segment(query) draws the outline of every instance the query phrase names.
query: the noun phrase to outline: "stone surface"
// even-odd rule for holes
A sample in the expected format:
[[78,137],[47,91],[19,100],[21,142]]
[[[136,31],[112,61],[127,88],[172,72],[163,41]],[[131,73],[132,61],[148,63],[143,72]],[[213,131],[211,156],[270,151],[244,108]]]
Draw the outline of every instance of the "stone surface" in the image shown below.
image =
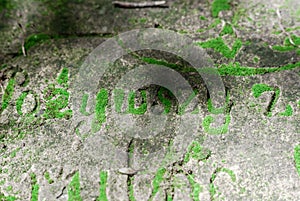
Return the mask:
[[[1,100],[0,123],[0,199],[10,201],[12,196],[20,200],[78,200],[79,188],[82,200],[203,200],[300,200],[300,171],[297,167],[295,149],[300,143],[300,78],[300,29],[299,2],[295,0],[287,1],[257,1],[231,0],[230,9],[221,11],[217,17],[212,17],[213,1],[186,1],[180,0],[168,1],[169,8],[146,8],[132,9],[114,8],[110,1],[91,0],[87,1],[74,0],[70,1],[27,0],[23,1],[5,1],[0,7],[1,18],[0,23]],[[100,80],[90,80],[98,83],[98,88],[107,88],[109,99],[105,122],[96,134],[87,133],[96,125],[91,121],[93,115],[54,117],[57,113],[75,109],[71,99],[77,93],[74,83],[87,56],[99,45],[113,36],[135,29],[153,27],[177,32],[193,39],[195,45],[200,43],[218,68],[230,99],[223,115],[212,114],[208,107],[209,95],[203,80],[191,67],[188,62],[169,53],[150,50],[141,51],[121,57]],[[113,89],[119,80],[129,71],[148,62],[176,69],[197,91],[197,107],[187,107],[187,115],[180,115],[175,95],[162,94],[171,104],[164,131],[153,138],[140,139],[124,132],[113,115]],[[145,131],[152,114],[161,114],[164,105],[158,95],[159,87],[152,85],[144,88],[147,92],[147,112],[143,115],[130,115]],[[58,111],[49,109],[51,100],[65,100],[64,92],[69,92],[67,105]],[[226,127],[220,135],[201,122],[209,115],[215,119],[210,126],[217,127],[224,123]],[[256,98],[254,88],[255,84],[265,84],[272,88]],[[94,113],[96,97],[89,97],[86,109],[87,113]],[[119,170],[128,167],[138,170],[133,175],[120,174]],[[192,138],[183,138],[192,125],[198,126]],[[186,118],[191,123],[178,132],[181,118]],[[206,42],[219,38],[217,46],[205,47]],[[274,47],[286,44],[289,51],[279,51]],[[190,144],[182,153],[175,147],[183,144]],[[225,25],[232,25],[232,34],[223,32]],[[68,81],[63,83],[63,69],[67,69]],[[136,106],[143,104],[139,93],[136,97]],[[231,70],[222,75],[224,65],[231,66]],[[26,57],[22,52],[22,43],[25,43]],[[240,70],[233,62],[238,62],[244,69]],[[120,107],[125,111],[129,100]],[[55,89],[62,89],[55,97]],[[285,42],[293,39],[294,45]],[[256,69],[253,75],[246,74]],[[147,138],[147,132],[140,135]],[[198,107],[199,113],[193,113]],[[258,72],[265,68],[265,73]],[[239,48],[238,39],[242,44]],[[291,114],[287,108],[292,108]]]

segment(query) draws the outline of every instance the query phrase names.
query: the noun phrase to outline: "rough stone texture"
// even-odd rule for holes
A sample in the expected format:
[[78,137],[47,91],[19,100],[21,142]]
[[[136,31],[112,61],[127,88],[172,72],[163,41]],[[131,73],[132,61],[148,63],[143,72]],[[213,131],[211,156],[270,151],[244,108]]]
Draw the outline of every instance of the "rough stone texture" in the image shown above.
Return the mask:
[[[130,9],[114,8],[109,0],[68,1],[27,0],[22,2],[12,1],[10,7],[1,11],[0,30],[0,58],[1,66],[0,77],[1,89],[0,96],[2,100],[10,79],[15,78],[14,91],[7,108],[0,113],[0,196],[14,196],[21,200],[32,200],[34,183],[31,174],[35,174],[39,187],[37,200],[68,200],[70,190],[69,185],[77,171],[81,171],[80,187],[82,200],[96,200],[101,188],[100,171],[107,171],[106,193],[108,200],[132,200],[129,184],[131,180],[135,200],[168,200],[168,194],[174,200],[196,200],[193,183],[199,184],[199,200],[300,200],[300,175],[296,168],[293,149],[300,144],[300,104],[300,72],[299,65],[294,69],[260,75],[244,76],[221,76],[225,86],[229,93],[232,104],[229,110],[231,119],[227,133],[218,135],[207,133],[200,122],[195,122],[192,115],[190,121],[199,125],[198,131],[194,133],[195,139],[207,151],[201,159],[191,158],[187,163],[183,162],[184,152],[176,161],[172,161],[172,153],[166,155],[175,134],[180,135],[177,131],[180,116],[176,114],[176,100],[172,97],[172,106],[167,123],[167,128],[163,134],[150,140],[132,140],[122,133],[111,114],[111,110],[107,110],[107,121],[101,128],[102,142],[97,137],[76,135],[76,119],[47,119],[43,117],[46,108],[45,91],[50,83],[58,87],[57,78],[64,66],[69,69],[70,96],[75,93],[72,85],[85,58],[100,44],[107,39],[120,33],[134,29],[158,27],[175,31],[190,37],[196,42],[202,42],[218,37],[226,23],[232,23],[234,30],[234,35],[223,35],[224,42],[231,48],[238,37],[244,44],[234,57],[228,58],[211,48],[205,49],[216,65],[238,62],[243,66],[258,68],[282,67],[289,64],[300,62],[299,45],[292,51],[281,52],[271,49],[275,45],[283,45],[285,38],[292,35],[299,35],[300,18],[299,14],[300,6],[298,0],[282,1],[231,0],[231,10],[222,10],[217,18],[213,18],[211,13],[212,1],[196,0],[184,0],[168,1],[169,8],[154,8]],[[145,63],[132,55],[127,55],[118,60],[99,85],[111,90],[125,72]],[[185,72],[181,75],[188,80],[193,87],[198,89],[199,116],[201,120],[209,114],[206,103],[208,96],[202,79],[194,72]],[[272,117],[267,117],[265,113],[274,97],[274,92],[265,92],[258,98],[253,97],[252,85],[263,83],[280,89],[279,98],[272,111]],[[177,64],[184,69],[188,68],[189,64],[176,56],[155,51],[140,51],[138,55],[160,59]],[[27,56],[23,56],[21,51],[22,43],[31,35],[45,33],[50,39],[38,42],[26,50]],[[33,117],[18,114],[16,101],[24,91],[33,91],[25,99],[21,111],[26,114],[37,108]],[[165,168],[157,194],[154,193],[155,177],[160,167]],[[155,94],[159,88],[152,86],[147,89],[150,94],[147,101],[154,104],[159,102]],[[129,176],[121,174],[117,171],[129,165],[138,170],[137,174]],[[150,160],[139,153],[163,150]],[[294,111],[291,116],[280,116],[289,103]],[[79,132],[82,134],[90,129],[91,123],[80,125]],[[132,116],[142,124],[147,124],[147,118]],[[44,175],[47,171],[53,181],[50,185]],[[127,153],[132,142],[134,148],[131,158]],[[93,102],[88,102],[87,111],[93,110]],[[276,13],[276,9],[281,10],[281,20]],[[221,21],[215,27],[211,26],[217,19]],[[94,142],[95,147],[89,147],[87,142]],[[66,109],[74,109],[70,102]],[[219,118],[214,116],[220,123],[224,117]],[[167,164],[162,163],[162,159],[167,160]],[[192,174],[193,182],[188,179]],[[201,15],[207,19],[201,20]],[[150,113],[150,106],[146,114]],[[287,31],[282,31],[281,26]]]

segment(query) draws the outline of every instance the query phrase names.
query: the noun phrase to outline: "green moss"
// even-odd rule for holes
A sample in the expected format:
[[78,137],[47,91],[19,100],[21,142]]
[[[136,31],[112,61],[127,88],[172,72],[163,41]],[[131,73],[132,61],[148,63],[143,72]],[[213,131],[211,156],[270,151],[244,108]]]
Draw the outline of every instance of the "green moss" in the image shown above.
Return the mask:
[[0,66],[0,70],[7,68],[9,66],[7,64],[3,64]]
[[[46,119],[57,118],[70,118],[72,115],[72,110],[68,110],[62,111],[60,111],[64,109],[68,106],[69,96],[69,92],[66,90],[61,88],[57,88],[53,85],[49,85],[44,91],[44,98],[46,101],[46,105],[45,103],[46,108],[44,113],[43,115]],[[57,97],[56,98],[56,99],[53,98]]]
[[88,94],[84,94],[82,98],[82,102],[80,108],[80,110],[79,110],[81,114],[85,115],[86,116],[90,114],[86,111],[86,110],[88,98]]
[[231,170],[226,168],[221,168],[221,170],[219,171],[227,173],[230,177],[233,182],[236,182],[236,177],[235,173]]
[[100,174],[100,187],[99,191],[100,193],[98,199],[97,197],[97,201],[108,201],[107,197],[106,192],[107,181],[108,175],[106,171],[101,171]]
[[164,177],[163,177],[166,171],[166,169],[164,168],[159,168],[155,175],[154,180],[153,178],[152,184],[153,188],[151,196],[149,200],[150,201],[152,201],[154,197],[157,193],[159,191],[161,182],[164,180]]
[[300,177],[300,144],[298,145],[294,148],[294,157],[296,168],[298,172],[298,173]]
[[293,114],[293,107],[292,109],[291,105],[287,105],[285,111],[279,114],[282,116],[292,116]]
[[234,31],[231,25],[227,23],[226,24],[220,34],[220,36],[223,36],[228,34],[229,35],[233,35],[234,33]]
[[3,201],[14,201],[19,199],[13,196],[6,196],[2,193],[0,191],[0,200]]
[[300,37],[299,37],[295,35],[291,35],[291,40],[292,40],[294,44],[292,44],[289,37],[286,37],[284,41],[284,45],[286,46],[291,45],[299,46],[300,44]]
[[250,76],[254,75],[270,73],[283,71],[285,70],[289,70],[300,67],[300,62],[298,62],[294,64],[288,64],[284,66],[279,67],[261,68],[257,68],[241,66],[239,65],[241,64],[237,63],[221,64],[218,70],[220,74],[221,75],[226,76],[224,75],[241,76]]
[[215,19],[213,23],[209,25],[208,30],[214,28],[221,23],[221,21],[218,17],[217,19]]
[[230,10],[231,7],[229,3],[231,1],[227,0],[214,0],[212,4],[212,16],[214,17],[218,17],[219,12],[225,10]]
[[202,20],[206,20],[208,19],[204,16],[200,16],[199,19]]
[[25,99],[28,94],[28,91],[24,91],[26,92],[22,92],[22,93],[16,101],[16,106],[17,112],[19,115],[23,115],[22,110],[21,112],[22,106],[23,104]]
[[27,118],[28,117],[33,114],[37,112],[40,106],[39,96],[34,92],[32,91],[25,91],[21,93],[21,94],[16,101],[16,108],[17,112],[19,115],[23,115],[22,111],[22,107],[24,103],[24,101],[28,94],[30,93],[34,96],[36,104],[36,106],[32,109],[34,110],[26,114]]
[[203,160],[208,157],[209,154],[210,156],[210,152],[206,153],[203,151],[202,147],[199,142],[195,141],[193,141],[189,146],[185,155],[184,159],[184,163],[186,163],[192,158],[198,161],[199,161]]
[[214,120],[214,118],[210,115],[206,116],[203,121],[202,124],[203,127],[205,132],[209,133],[210,134],[224,134],[228,132],[228,128],[231,120],[231,118],[230,114],[226,114],[225,117],[225,121],[224,125],[221,126],[217,128],[211,128],[210,125]]
[[121,113],[122,106],[124,99],[125,94],[123,90],[119,89],[114,89],[113,94],[114,92],[114,100],[115,108],[116,112]]
[[39,186],[37,182],[36,175],[33,173],[30,174],[31,178],[32,189],[31,194],[31,200],[29,201],[38,201]]
[[72,179],[72,180],[68,186],[68,201],[82,201],[82,199],[80,193],[80,181],[79,172],[76,172]]
[[[277,46],[279,45],[272,46],[272,49],[275,50],[283,52],[288,51],[296,50],[297,52],[299,51],[300,41],[300,37],[296,36],[297,35],[292,35],[291,38],[287,37],[285,38],[283,46]],[[291,39],[294,44],[291,43],[290,39]]]
[[206,31],[206,29],[200,28],[201,29],[197,29],[197,32],[201,33],[202,32]]
[[192,188],[192,195],[191,195],[193,199],[193,201],[200,201],[199,198],[199,196],[203,189],[202,188],[196,181],[195,183],[194,176],[190,174],[187,177]]
[[297,27],[289,28],[284,29],[288,32],[298,30],[300,30],[300,26],[295,26]]
[[267,91],[273,91],[273,88],[265,84],[254,84],[252,87],[252,92],[254,97],[257,98],[261,96],[262,94],[263,93]]
[[[242,16],[247,16],[247,12],[245,8],[241,8],[241,7],[237,9],[234,13],[234,15],[232,19],[232,23],[234,26],[238,26],[238,23]],[[248,20],[251,21],[252,21],[252,19],[248,17]]]
[[210,98],[208,99],[207,104],[208,111],[213,114],[221,114],[225,112],[226,111],[226,107],[228,106],[230,98],[229,93],[227,93],[226,98],[226,102],[224,106],[220,108],[216,108],[214,107]]
[[164,88],[160,88],[158,92],[158,97],[160,101],[161,101],[164,106],[164,114],[168,114],[170,111],[172,104],[170,100],[164,97],[166,96],[162,95],[165,93],[168,93],[169,96],[171,96],[171,92],[168,90]]
[[214,120],[214,118],[210,115],[206,116],[203,121],[202,124],[204,131],[210,134],[224,134],[228,132],[228,127],[231,120],[230,114],[228,113],[229,109],[229,105],[230,97],[229,93],[227,92],[225,105],[221,108],[217,108],[213,107],[211,99],[208,99],[208,111],[212,114],[225,114],[225,124],[217,128],[211,128],[210,125]]
[[0,113],[7,108],[12,97],[14,90],[15,79],[13,78],[12,77],[9,81],[7,86],[2,97],[2,104]]
[[[277,72],[294,69],[300,67],[300,62],[298,62],[294,64],[289,64],[279,67],[273,67],[257,68],[253,67],[241,66],[240,63],[236,62],[235,63],[223,64],[220,65],[218,69],[219,74],[223,76],[231,75],[232,76],[249,76],[263,74]],[[192,67],[187,67],[183,69],[182,68],[182,67],[177,64],[171,63],[166,62],[166,61],[159,60],[152,58],[148,58],[144,57],[140,59],[148,63],[153,64],[163,65],[171,68],[178,71],[183,72],[198,72]]]
[[270,117],[272,116],[272,112],[279,98],[280,92],[281,91],[277,88],[274,88],[269,86],[265,84],[254,84],[252,87],[252,92],[254,97],[257,98],[261,96],[261,94],[267,91],[273,91],[275,93],[274,97],[271,101],[269,105],[269,107],[266,114],[269,118]]
[[258,63],[260,59],[259,57],[255,56],[254,58],[253,56],[253,61],[254,63]]
[[145,24],[147,22],[147,18],[140,18],[139,21],[141,24]]
[[57,79],[58,84],[62,85],[65,88],[57,88],[52,84],[48,85],[48,86],[44,91],[44,98],[46,101],[46,108],[44,113],[43,116],[48,119],[55,118],[70,118],[72,115],[72,110],[68,110],[60,111],[67,107],[69,102],[69,93],[66,89],[68,80],[68,70],[67,68],[63,68]]
[[167,196],[167,201],[173,201],[172,196],[170,195]]
[[20,149],[21,148],[18,148],[14,150],[10,153],[10,157],[13,158],[15,157],[17,153]]
[[225,168],[219,168],[221,167],[217,168],[211,176],[211,181],[209,190],[211,198],[211,200],[214,200],[214,197],[217,192],[217,188],[215,187],[214,182],[216,178],[218,173],[220,172],[224,172],[228,174],[233,182],[236,182],[236,177],[233,171],[229,169]]
[[60,85],[64,87],[68,87],[67,82],[68,84],[68,68],[63,68],[57,79],[57,81]]
[[129,184],[129,201],[135,201],[136,200],[134,196],[134,190],[133,185],[134,177],[129,177],[129,182],[128,180]]
[[6,191],[12,191],[13,189],[13,188],[10,184],[8,187],[7,185]]
[[129,92],[128,101],[129,106],[128,111],[129,113],[133,114],[140,115],[145,113],[147,109],[146,95],[146,91],[142,90],[144,91],[141,91],[141,95],[143,100],[143,102],[140,106],[136,108],[135,105],[135,92]]
[[138,58],[145,62],[151,64],[161,65],[172,68],[173,69],[178,71],[182,68],[179,65],[171,63],[169,63],[165,61],[152,58],[146,57],[140,57],[142,58]]
[[297,49],[297,47],[291,46],[280,46],[276,45],[271,47],[273,48],[271,49],[282,52],[291,51]]
[[15,4],[14,6],[13,1],[9,0],[1,0],[0,3],[0,13],[5,10],[8,11],[13,9],[14,7],[15,9]]
[[195,43],[203,48],[211,48],[220,53],[225,57],[228,58],[234,58],[237,53],[241,48],[242,46],[242,42],[238,39],[236,39],[231,49],[226,45],[221,36],[217,38],[208,40],[209,41],[201,42],[200,42]]
[[278,35],[282,33],[282,31],[280,30],[276,30],[278,31],[273,31],[272,34]]
[[28,50],[32,47],[35,46],[35,45],[50,39],[51,37],[49,35],[42,33],[38,34],[36,34],[30,35],[30,36],[26,38],[24,45],[25,49]]
[[216,179],[217,174],[220,170],[220,168],[217,168],[215,172],[211,175],[211,182],[209,186],[209,189],[211,200],[215,200],[213,198],[215,195],[217,191],[217,189],[214,184],[214,180]]
[[55,183],[54,182],[50,177],[50,176],[49,172],[45,172],[44,175],[45,178],[49,184]]
[[[96,98],[95,115],[95,119],[94,126],[92,129],[93,132],[95,132],[99,130],[104,122],[106,121],[106,109],[108,102],[108,92],[106,89],[102,88],[98,93]],[[96,126],[95,124],[96,122]]]

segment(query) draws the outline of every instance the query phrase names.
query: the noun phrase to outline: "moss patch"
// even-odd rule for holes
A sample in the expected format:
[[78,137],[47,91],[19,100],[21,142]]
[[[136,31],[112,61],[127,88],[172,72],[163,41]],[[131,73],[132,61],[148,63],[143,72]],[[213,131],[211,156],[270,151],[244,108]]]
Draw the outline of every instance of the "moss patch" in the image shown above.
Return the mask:
[[300,66],[300,62],[298,62],[294,64],[288,64],[284,66],[278,67],[255,68],[251,67],[242,66],[239,63],[235,62],[237,63],[221,64],[218,70],[220,74],[221,75],[244,76],[249,76],[261,74],[277,72],[286,70],[290,70],[295,68],[299,68]]
[[291,105],[287,105],[285,111],[279,114],[282,116],[292,116],[293,114],[293,107],[292,109]]
[[13,78],[12,77],[9,81],[7,86],[2,97],[2,104],[0,112],[0,115],[4,109],[5,110],[8,106],[13,94],[14,90],[15,79]]
[[95,122],[93,122],[92,129],[93,132],[95,132],[99,130],[104,122],[106,121],[106,109],[108,102],[108,92],[107,90],[102,88],[98,93],[96,98],[95,115]]
[[49,85],[48,88],[45,89],[44,94],[44,98],[46,101],[46,107],[45,112],[43,115],[44,117],[48,119],[57,118],[70,118],[72,115],[72,110],[68,110],[62,111],[61,110],[65,109],[68,105],[69,97],[70,93],[66,90],[61,88],[57,88],[53,85]]
[[129,188],[129,200],[131,201],[135,201],[136,200],[134,196],[134,190],[133,186],[134,176],[133,178],[132,176],[128,178],[129,186],[128,184]]
[[80,181],[79,172],[76,172],[72,179],[72,180],[69,185],[68,188],[68,201],[82,201],[82,199],[80,193]]
[[28,95],[28,91],[24,91],[26,92],[22,92],[22,93],[16,101],[16,109],[18,114],[21,115],[23,114],[21,110],[22,108],[22,106],[27,95]]
[[231,49],[227,46],[221,36],[217,38],[208,40],[209,41],[195,43],[203,48],[211,48],[220,53],[225,57],[228,58],[234,58],[237,53],[241,48],[242,46],[242,42],[238,39],[236,39]]
[[49,184],[55,183],[54,182],[50,177],[50,176],[49,172],[45,172],[44,175],[45,178]]
[[253,96],[256,98],[260,97],[262,94],[263,93],[267,91],[272,91],[273,89],[273,88],[265,84],[254,84],[252,87]]
[[67,82],[68,84],[68,68],[63,68],[57,79],[58,84],[59,84],[64,87],[68,87]]
[[141,92],[142,100],[143,98],[143,102],[140,107],[135,107],[135,92],[129,92],[128,101],[129,106],[128,111],[129,113],[133,114],[140,115],[145,113],[147,109],[146,95],[146,91],[142,90]]
[[64,118],[69,119],[72,115],[72,110],[63,110],[68,107],[69,99],[69,92],[67,91],[68,83],[68,70],[67,68],[63,68],[61,72],[58,76],[57,81],[60,86],[62,86],[62,88],[58,88],[53,84],[49,84],[47,88],[44,91],[44,98],[46,101],[46,107],[45,112],[43,116],[48,119],[57,118]]
[[203,121],[202,124],[204,131],[210,134],[224,134],[228,132],[228,128],[231,120],[231,118],[230,114],[226,114],[225,117],[225,123],[221,126],[217,128],[211,128],[210,126],[212,122],[213,124],[214,118],[210,115],[206,116]]
[[168,90],[164,88],[160,88],[158,92],[158,97],[161,102],[164,106],[164,114],[168,114],[170,111],[172,104],[172,103],[169,99],[164,96],[164,94],[166,94],[167,92],[168,96],[171,96],[171,92]]
[[[300,37],[296,36],[297,35],[292,35],[291,38],[287,37],[286,39],[285,37],[284,44],[281,46],[277,46],[279,45],[272,46],[273,51],[274,50],[283,52],[295,50],[299,51],[300,43]],[[294,44],[291,43],[291,39],[292,41]]]
[[[257,98],[261,96],[263,92],[272,91],[274,92],[274,95],[273,95],[270,103],[265,114],[266,116],[270,117],[272,116],[272,112],[279,98],[280,93],[280,89],[275,87],[271,87],[265,84],[254,84],[252,87],[252,92],[254,97]],[[291,111],[286,111],[289,112]]]
[[101,171],[100,174],[100,187],[99,191],[100,193],[98,199],[97,197],[97,201],[108,201],[107,197],[106,192],[107,181],[108,175],[106,171]]
[[31,194],[31,200],[29,201],[38,201],[38,198],[39,186],[37,182],[36,175],[33,173],[30,174],[31,178],[32,189]]
[[231,1],[227,0],[214,0],[212,4],[211,13],[212,11],[212,16],[214,17],[218,17],[219,12],[225,10],[230,10],[231,8],[230,4],[228,3]]
[[193,141],[189,146],[186,153],[183,161],[186,163],[192,158],[198,161],[204,160],[204,159],[208,158],[211,153],[212,152],[204,152],[202,147],[199,142],[195,141]]
[[294,157],[296,168],[298,172],[298,173],[300,177],[300,144],[298,145],[294,148]]
[[[245,66],[241,66],[240,63],[236,62],[232,63],[232,62],[228,64],[223,64],[219,65],[218,70],[219,74],[223,76],[231,75],[232,76],[249,76],[262,74],[271,73],[294,69],[300,67],[300,62],[298,62],[294,64],[288,64],[283,66],[277,67],[264,67],[258,68]],[[169,63],[165,61],[152,58],[142,57],[140,59],[148,63],[153,64],[163,65],[171,68],[175,70],[179,70],[181,72],[198,72],[192,67],[188,67],[182,68],[182,66],[173,63]]]
[[149,200],[150,201],[152,201],[154,197],[157,193],[159,191],[161,182],[164,180],[164,177],[163,177],[166,171],[166,169],[164,168],[159,168],[155,175],[154,180],[153,178],[152,184],[153,188],[151,196]]
[[0,193],[0,200],[3,201],[13,201],[18,200],[18,198],[13,196],[6,196],[2,193]]
[[[42,33],[38,34],[34,34],[29,36],[25,39],[24,47],[27,51],[28,50],[32,47],[38,44],[50,39],[51,37],[49,35]],[[21,53],[21,50],[20,51]]]
[[192,195],[191,195],[193,199],[193,201],[199,201],[199,196],[203,189],[202,188],[196,181],[195,183],[194,176],[191,174],[190,173],[187,177],[192,188]]
[[226,24],[220,34],[220,36],[223,36],[228,34],[229,35],[233,35],[234,33],[234,31],[231,25],[227,23]]

